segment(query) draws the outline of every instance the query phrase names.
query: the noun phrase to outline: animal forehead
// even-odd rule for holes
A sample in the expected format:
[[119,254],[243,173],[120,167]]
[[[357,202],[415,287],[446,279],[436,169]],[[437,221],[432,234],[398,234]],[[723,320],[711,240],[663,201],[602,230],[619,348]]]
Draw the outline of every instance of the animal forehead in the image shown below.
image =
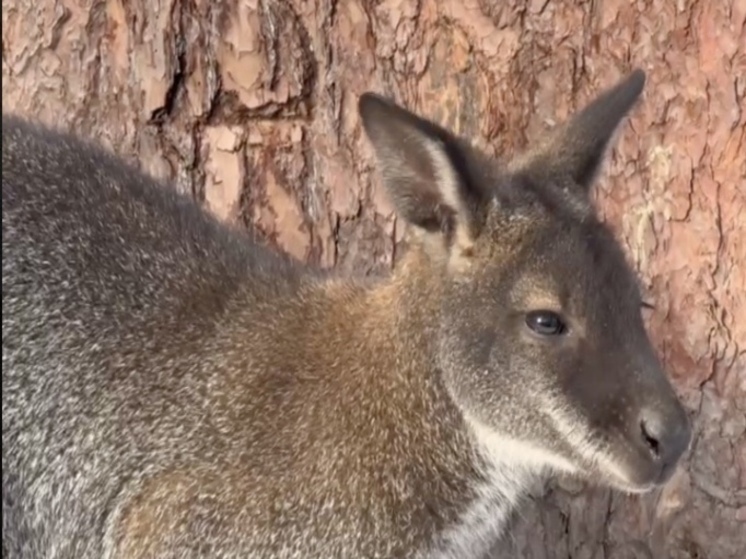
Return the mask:
[[503,211],[508,211],[515,215],[523,215],[536,219],[584,222],[594,217],[591,201],[587,196],[579,192],[570,177],[559,175],[542,175],[523,173],[516,173],[498,182],[492,190],[492,200],[494,208],[499,208]]
[[625,258],[623,251],[608,228],[594,219],[581,222],[571,219],[534,219],[519,241],[521,245],[513,254],[505,277],[511,279],[513,295],[520,299],[539,300],[551,306],[562,306],[572,300],[599,301],[633,295],[637,289],[637,281]]

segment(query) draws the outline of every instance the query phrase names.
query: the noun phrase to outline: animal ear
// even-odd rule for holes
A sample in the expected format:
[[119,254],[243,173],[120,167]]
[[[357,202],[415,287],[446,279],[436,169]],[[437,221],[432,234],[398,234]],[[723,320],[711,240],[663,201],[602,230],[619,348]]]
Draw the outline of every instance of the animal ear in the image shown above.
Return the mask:
[[399,215],[423,234],[443,239],[448,250],[460,247],[462,253],[467,253],[476,233],[480,197],[469,174],[470,161],[476,154],[466,143],[443,128],[410,112],[386,98],[370,92],[360,96],[358,107],[364,129],[373,146],[385,187]]
[[547,175],[569,177],[583,194],[587,194],[598,172],[611,139],[620,123],[630,110],[642,92],[645,81],[645,73],[638,68],[618,83],[600,94],[573,117],[559,126],[548,135],[538,148],[519,158],[511,167]]

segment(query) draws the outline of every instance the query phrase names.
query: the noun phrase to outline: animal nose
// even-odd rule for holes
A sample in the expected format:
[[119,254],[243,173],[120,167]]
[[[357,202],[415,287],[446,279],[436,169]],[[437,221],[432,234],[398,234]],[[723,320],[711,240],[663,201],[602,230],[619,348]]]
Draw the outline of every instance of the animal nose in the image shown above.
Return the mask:
[[639,421],[641,442],[647,449],[654,461],[660,465],[661,471],[661,478],[667,478],[670,474],[689,445],[691,437],[691,430],[689,422],[683,409],[673,413],[668,414],[662,411],[653,409],[642,410]]

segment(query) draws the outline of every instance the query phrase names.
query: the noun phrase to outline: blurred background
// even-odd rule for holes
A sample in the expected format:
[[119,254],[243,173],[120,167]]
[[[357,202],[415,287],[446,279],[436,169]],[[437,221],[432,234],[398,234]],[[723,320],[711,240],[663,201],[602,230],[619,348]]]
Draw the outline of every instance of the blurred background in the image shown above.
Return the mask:
[[506,158],[637,66],[649,75],[643,98],[622,127],[596,191],[597,206],[622,240],[656,307],[648,323],[659,351],[694,420],[695,437],[686,462],[665,490],[642,497],[627,497],[565,481],[542,488],[515,518],[513,530],[493,556],[539,559],[734,559],[746,556],[746,0],[588,0],[2,0],[2,111],[21,113],[94,138],[160,178],[170,178],[224,220],[256,231],[263,239],[303,260],[362,274],[385,273],[405,244],[403,225],[396,221],[382,190],[356,110],[357,96],[368,89],[382,93],[470,138],[483,149]]

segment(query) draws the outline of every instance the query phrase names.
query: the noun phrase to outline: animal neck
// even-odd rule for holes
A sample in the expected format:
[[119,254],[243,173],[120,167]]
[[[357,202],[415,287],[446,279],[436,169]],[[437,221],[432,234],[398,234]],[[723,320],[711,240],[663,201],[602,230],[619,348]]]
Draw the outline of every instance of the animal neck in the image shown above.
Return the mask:
[[395,414],[410,414],[407,423],[420,426],[421,438],[408,447],[414,451],[411,460],[427,464],[424,469],[445,477],[454,476],[449,482],[452,487],[461,487],[461,494],[444,498],[452,504],[451,525],[439,545],[445,549],[457,549],[470,556],[459,542],[474,541],[469,534],[479,531],[486,542],[500,532],[514,507],[544,472],[541,453],[490,429],[469,417],[456,405],[443,383],[435,356],[439,315],[438,303],[445,287],[443,282],[446,272],[436,273],[426,251],[414,249],[404,256],[391,278],[368,289],[355,307],[361,315],[360,341],[375,358],[368,361],[378,379],[386,379],[387,391],[384,397],[387,404],[396,408]]
[[[254,340],[252,352],[240,351],[237,359],[263,360],[274,385],[279,372],[296,375],[282,385],[284,390],[296,383],[303,387],[302,402],[321,401],[312,394],[323,393],[324,409],[315,414],[324,419],[309,431],[325,435],[316,444],[337,448],[344,441],[348,454],[340,459],[339,472],[347,471],[343,464],[351,460],[366,470],[362,478],[385,480],[368,487],[358,486],[359,491],[371,491],[370,496],[355,496],[373,503],[375,492],[385,492],[384,502],[403,511],[432,534],[441,534],[431,545],[445,557],[475,557],[470,542],[490,542],[499,534],[507,518],[527,486],[528,473],[500,451],[500,445],[486,438],[455,404],[445,386],[435,356],[445,272],[439,273],[426,252],[414,249],[407,253],[389,278],[371,284],[331,278],[305,286],[296,298],[281,297],[274,305],[246,305],[252,309],[244,319],[246,330],[231,328],[234,338],[229,346],[239,346],[245,338]],[[292,340],[293,351],[275,351],[278,333]],[[254,326],[257,322],[266,325],[259,331]],[[239,392],[252,393],[251,388]]]

